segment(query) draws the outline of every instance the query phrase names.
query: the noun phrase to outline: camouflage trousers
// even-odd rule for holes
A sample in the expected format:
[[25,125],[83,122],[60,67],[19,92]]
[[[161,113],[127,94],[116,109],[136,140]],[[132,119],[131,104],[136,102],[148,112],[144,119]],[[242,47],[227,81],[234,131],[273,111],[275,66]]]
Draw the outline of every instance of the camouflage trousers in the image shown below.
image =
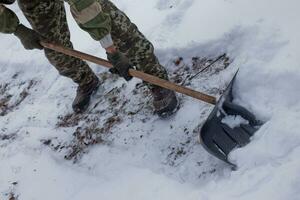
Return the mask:
[[[103,11],[109,13],[111,20],[111,33],[113,41],[118,50],[126,55],[131,63],[133,65],[139,70],[167,80],[168,76],[164,67],[159,62],[157,58],[154,54],[154,46],[145,37],[123,12],[118,9],[113,3],[107,0],[99,0],[102,7]],[[58,43],[70,48],[72,48],[72,44],[70,40],[70,33],[67,23],[65,9],[62,0],[18,0],[19,5],[23,13],[30,23],[33,29],[43,36],[49,41]],[[95,75],[86,63],[81,60],[55,52],[51,50],[45,49],[46,56],[52,65],[54,65],[61,75],[71,78],[72,80],[80,85],[87,85],[95,76]],[[148,86],[152,88],[153,86],[149,84]]]
[[[44,37],[48,41],[57,43],[69,48],[74,48],[70,40],[70,32],[68,27],[64,5],[63,1],[57,0],[18,0],[18,4],[22,11],[34,30]],[[69,56],[47,49],[45,49],[45,54],[50,63],[59,71],[60,75],[62,75],[72,79],[76,83],[81,86],[88,85],[96,76],[87,64],[87,63],[79,59]]]
[[[115,46],[123,53],[128,57],[132,65],[134,65],[137,69],[149,74],[156,76],[163,79],[168,79],[167,71],[165,69],[159,62],[157,58],[154,53],[154,48],[150,41],[139,31],[135,24],[130,21],[130,19],[111,2],[108,0],[99,0],[102,7],[103,11],[109,13],[111,18],[111,33]],[[153,86],[147,85],[151,87]]]

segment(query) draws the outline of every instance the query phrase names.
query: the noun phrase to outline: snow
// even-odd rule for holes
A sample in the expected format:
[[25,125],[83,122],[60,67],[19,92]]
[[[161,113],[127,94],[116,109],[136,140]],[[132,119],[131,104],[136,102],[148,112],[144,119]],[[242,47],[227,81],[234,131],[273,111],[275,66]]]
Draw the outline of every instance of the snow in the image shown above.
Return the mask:
[[226,124],[231,128],[239,127],[242,124],[249,124],[249,122],[242,117],[240,116],[231,116],[233,115],[229,116],[231,115],[227,116],[222,119],[222,123]]
[[[194,99],[179,95],[183,105],[175,116],[165,121],[160,120],[152,114],[151,101],[144,87],[135,87],[140,81],[135,79],[128,83],[117,77],[105,73],[105,69],[90,64],[96,73],[100,75],[104,82],[94,98],[92,108],[87,115],[73,116],[71,106],[76,87],[71,81],[58,75],[55,69],[51,67],[40,51],[25,51],[17,39],[13,36],[1,34],[0,79],[0,199],[8,199],[12,195],[21,199],[56,199],[60,200],[93,198],[112,199],[195,199],[216,200],[281,199],[299,200],[300,176],[298,171],[300,164],[298,157],[300,150],[300,125],[299,62],[299,0],[260,0],[114,0],[116,4],[129,15],[142,31],[154,44],[160,60],[174,73],[173,59],[179,56],[184,57],[183,64],[190,66],[192,57],[197,56],[214,58],[225,53],[233,60],[229,67],[217,73],[212,70],[205,72],[191,82],[189,87],[218,96],[239,67],[239,71],[234,88],[235,102],[244,106],[250,110],[261,120],[266,122],[253,137],[250,144],[231,153],[229,158],[239,166],[235,172],[228,166],[207,153],[198,142],[198,130],[213,107]],[[67,9],[73,44],[78,49],[102,57],[106,56],[99,44],[78,28]],[[22,22],[28,25],[17,6],[13,6]],[[79,139],[84,136],[83,142]]]

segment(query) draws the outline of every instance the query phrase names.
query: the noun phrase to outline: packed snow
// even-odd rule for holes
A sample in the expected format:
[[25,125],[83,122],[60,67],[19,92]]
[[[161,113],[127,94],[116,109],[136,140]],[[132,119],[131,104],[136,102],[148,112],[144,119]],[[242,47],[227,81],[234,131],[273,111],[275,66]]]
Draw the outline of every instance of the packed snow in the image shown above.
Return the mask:
[[[300,97],[299,88],[300,76],[299,1],[291,0],[112,0],[118,7],[127,13],[145,35],[153,42],[160,61],[167,67],[173,81],[181,81],[190,73],[195,74],[201,66],[214,60],[226,52],[226,57],[188,83],[189,87],[219,97],[237,70],[239,71],[234,88],[234,101],[252,111],[264,124],[254,136],[250,144],[231,153],[230,158],[239,167],[234,171],[226,164],[207,153],[200,145],[198,139],[199,130],[212,109],[212,106],[186,96],[180,95],[181,107],[174,117],[164,121],[153,115],[149,93],[140,80],[134,79],[128,83],[117,77],[106,72],[105,68],[89,63],[103,82],[87,113],[79,116],[72,114],[71,103],[75,95],[76,85],[66,78],[59,76],[57,72],[48,62],[41,51],[25,51],[18,40],[12,35],[0,35],[0,199],[16,199],[25,200],[42,199],[46,200],[87,199],[99,198],[109,200],[129,199],[196,200],[246,200],[250,199],[299,200],[300,178],[300,161],[298,157],[300,153]],[[87,34],[80,30],[70,15],[68,5],[66,5],[73,43],[76,49],[101,57],[106,56],[98,42],[93,41]],[[16,4],[11,6],[24,24],[28,24]],[[173,63],[178,57],[184,58],[178,67]]]
[[231,128],[240,127],[241,124],[249,124],[249,122],[242,117],[238,115],[237,116],[229,115],[227,116],[226,116],[222,119],[222,123],[226,124]]

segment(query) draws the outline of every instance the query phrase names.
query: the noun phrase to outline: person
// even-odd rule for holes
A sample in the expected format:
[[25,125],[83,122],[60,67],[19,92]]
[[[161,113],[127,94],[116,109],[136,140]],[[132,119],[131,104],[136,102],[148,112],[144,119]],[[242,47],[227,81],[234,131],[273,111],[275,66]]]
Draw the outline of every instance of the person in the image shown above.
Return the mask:
[[[110,71],[119,75],[128,81],[132,78],[127,71],[133,66],[146,73],[168,80],[167,70],[160,64],[154,53],[154,47],[130,20],[125,13],[120,10],[109,0],[65,0],[70,6],[71,13],[80,28],[89,33],[94,40],[99,41],[100,45],[106,50],[108,60],[114,65]],[[0,32],[14,35],[19,38],[25,49],[43,49],[39,41],[43,40],[62,45],[69,48],[73,48],[70,38],[70,32],[68,27],[64,5],[64,1],[60,0],[18,0],[18,5],[32,27],[32,29],[21,24],[16,14],[4,5],[13,4],[16,0],[0,0]],[[77,93],[72,105],[74,112],[81,112],[85,111],[89,104],[91,96],[97,89],[100,81],[87,64],[87,63],[79,59],[62,54],[48,49],[44,49],[45,54],[50,63],[56,68],[61,75],[70,78],[78,84]],[[174,92],[157,86],[146,83],[153,97],[153,105],[156,113],[162,118],[171,115],[176,109],[178,102],[177,98]]]

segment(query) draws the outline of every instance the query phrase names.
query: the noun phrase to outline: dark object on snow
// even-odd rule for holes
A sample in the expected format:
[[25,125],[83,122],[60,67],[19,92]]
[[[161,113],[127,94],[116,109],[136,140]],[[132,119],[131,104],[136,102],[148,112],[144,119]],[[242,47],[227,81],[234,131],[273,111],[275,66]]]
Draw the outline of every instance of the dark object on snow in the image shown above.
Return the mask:
[[172,91],[164,88],[158,87],[153,87],[153,89],[151,89],[151,92],[154,100],[153,101],[153,105],[155,109],[155,113],[157,113],[160,118],[165,119],[172,115],[177,109],[178,107],[178,100],[176,95],[175,92]]
[[100,82],[98,78],[95,78],[95,79],[91,81],[91,83],[85,86],[78,86],[76,96],[72,104],[72,107],[75,113],[81,113],[85,111],[88,107],[90,102],[91,96],[96,92],[100,85]]
[[[232,93],[232,89],[236,75],[235,75],[223,95],[219,100],[203,126],[200,132],[200,137],[201,143],[208,152],[220,159],[234,166],[228,159],[229,153],[234,149],[242,147],[246,145],[250,142],[250,139],[259,128],[262,124],[260,121],[256,120],[255,116],[250,112],[246,109],[236,104],[232,103],[233,97]],[[235,116],[241,116],[250,123],[246,124],[241,124],[240,126],[232,128],[226,124],[222,122],[225,117],[230,115]]]
[[183,58],[182,57],[178,57],[174,62],[175,65],[178,66],[180,65],[183,60]]

